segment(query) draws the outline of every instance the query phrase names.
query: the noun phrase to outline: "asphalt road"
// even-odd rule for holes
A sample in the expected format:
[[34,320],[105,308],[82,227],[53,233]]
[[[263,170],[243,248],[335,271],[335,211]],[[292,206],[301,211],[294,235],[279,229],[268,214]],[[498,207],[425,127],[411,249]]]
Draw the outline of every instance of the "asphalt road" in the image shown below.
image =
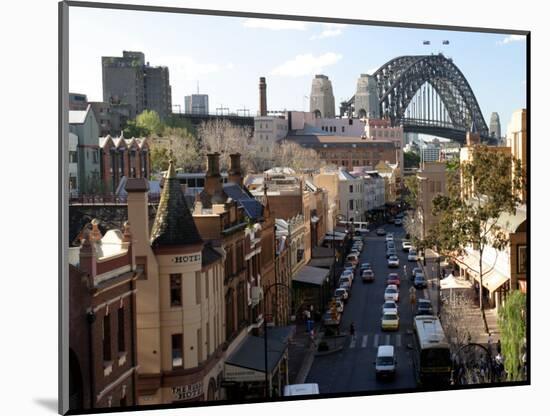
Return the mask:
[[[343,350],[329,355],[316,357],[305,383],[319,383],[320,393],[333,393],[378,391],[386,389],[410,389],[416,387],[412,361],[412,323],[413,311],[409,301],[409,289],[412,284],[409,278],[411,269],[416,266],[415,262],[407,262],[407,253],[403,251],[401,245],[404,235],[404,229],[387,223],[383,228],[389,232],[393,232],[396,250],[400,261],[399,269],[388,268],[385,254],[386,250],[385,236],[376,236],[375,231],[371,231],[366,237],[360,263],[370,262],[375,274],[375,281],[371,283],[363,283],[357,271],[352,287],[351,296],[345,307],[340,329],[341,333],[349,333],[350,322],[354,322],[356,332],[355,341],[348,336]],[[381,329],[381,309],[384,302],[384,293],[387,277],[390,272],[398,272],[401,278],[399,309],[400,327],[398,331],[386,332]],[[397,362],[397,371],[394,380],[376,380],[374,361],[376,357],[377,345],[389,345],[395,346]],[[427,297],[427,291],[417,291],[417,298]],[[407,266],[407,276],[403,276],[403,265]]]

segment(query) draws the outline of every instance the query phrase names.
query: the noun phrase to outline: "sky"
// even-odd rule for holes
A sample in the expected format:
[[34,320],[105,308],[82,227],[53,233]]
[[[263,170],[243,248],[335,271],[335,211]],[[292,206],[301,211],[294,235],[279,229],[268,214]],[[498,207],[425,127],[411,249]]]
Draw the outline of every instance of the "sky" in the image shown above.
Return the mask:
[[[172,104],[179,104],[184,112],[184,96],[199,92],[209,95],[210,112],[223,107],[235,112],[240,109],[248,109],[250,115],[256,115],[259,107],[258,88],[259,77],[266,77],[268,110],[308,110],[312,78],[316,74],[325,74],[331,79],[338,113],[338,103],[351,97],[355,92],[357,80],[361,73],[371,73],[396,56],[441,53],[451,58],[466,77],[476,97],[488,126],[491,112],[499,112],[503,136],[513,111],[526,107],[526,43],[525,36],[481,33],[335,24],[278,20],[84,8],[70,6],[69,19],[69,91],[87,94],[89,101],[102,101],[101,56],[122,56],[122,50],[141,51],[151,66],[168,66],[172,91]],[[423,40],[429,40],[431,45],[423,45]],[[442,40],[448,40],[450,45],[443,45]],[[176,105],[172,111],[180,111]]]

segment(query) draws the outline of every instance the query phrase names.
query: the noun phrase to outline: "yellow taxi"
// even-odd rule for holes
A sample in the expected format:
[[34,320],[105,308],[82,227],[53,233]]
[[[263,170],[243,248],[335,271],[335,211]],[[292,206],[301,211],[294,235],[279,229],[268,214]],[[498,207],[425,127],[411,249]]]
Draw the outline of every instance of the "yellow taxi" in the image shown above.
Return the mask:
[[383,331],[396,330],[400,329],[399,328],[399,317],[397,313],[393,312],[387,312],[382,315],[381,323],[381,327]]

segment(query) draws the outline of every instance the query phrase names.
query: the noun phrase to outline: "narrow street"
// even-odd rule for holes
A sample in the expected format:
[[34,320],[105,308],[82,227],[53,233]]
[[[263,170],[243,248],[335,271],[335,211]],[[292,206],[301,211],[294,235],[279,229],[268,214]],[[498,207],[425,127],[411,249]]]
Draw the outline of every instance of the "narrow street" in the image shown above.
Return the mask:
[[[407,253],[403,251],[401,245],[405,233],[402,227],[387,224],[382,228],[394,234],[395,245],[400,264],[398,269],[387,267],[385,236],[377,236],[374,229],[365,237],[363,252],[359,263],[370,262],[375,275],[375,282],[363,284],[358,271],[352,287],[351,296],[345,307],[340,329],[341,333],[348,333],[351,322],[355,322],[356,334],[355,341],[348,337],[343,350],[330,355],[316,357],[307,378],[307,383],[318,383],[321,393],[338,393],[360,391],[377,391],[385,389],[408,389],[417,387],[413,371],[412,350],[408,347],[413,345],[412,325],[413,311],[409,302],[409,289],[412,284],[408,276],[403,276],[403,265],[407,265],[407,275],[417,263],[407,261]],[[381,309],[384,302],[387,275],[392,272],[398,272],[401,278],[399,309],[400,326],[398,331],[386,332],[381,330]],[[397,370],[394,380],[376,380],[374,363],[378,345],[393,345],[396,352]],[[427,298],[427,290],[417,291],[417,298]]]

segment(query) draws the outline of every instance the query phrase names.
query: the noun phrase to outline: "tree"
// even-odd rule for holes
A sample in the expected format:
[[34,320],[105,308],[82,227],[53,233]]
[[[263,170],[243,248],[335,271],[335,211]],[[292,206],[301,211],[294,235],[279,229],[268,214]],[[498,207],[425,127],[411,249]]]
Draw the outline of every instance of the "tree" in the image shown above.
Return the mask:
[[507,375],[509,381],[516,381],[524,378],[522,356],[524,352],[526,337],[526,323],[525,319],[526,305],[526,296],[518,290],[514,290],[507,298],[504,306],[499,309],[498,326],[499,324],[502,354],[504,359],[504,365]]
[[433,214],[438,216],[437,224],[429,232],[425,244],[434,247],[445,255],[459,262],[458,256],[464,253],[468,246],[479,252],[479,269],[474,271],[479,275],[479,305],[486,328],[487,326],[483,305],[482,289],[483,285],[483,275],[488,272],[483,270],[483,254],[488,245],[497,250],[503,250],[510,242],[507,234],[498,223],[498,219],[502,213],[515,214],[516,208],[520,201],[513,189],[521,189],[521,175],[512,176],[512,169],[518,169],[520,163],[507,154],[492,150],[486,146],[478,145],[473,148],[470,159],[462,163],[456,171],[447,171],[452,178],[447,187],[448,195],[438,195],[433,200]]
[[135,120],[130,120],[126,123],[126,127],[123,129],[123,133],[124,137],[128,138],[137,137],[135,138],[144,137],[149,137],[151,133],[152,132],[148,129],[142,126],[138,126]]
[[197,130],[197,134],[199,141],[201,150],[203,154],[216,152],[220,154],[220,169],[228,169],[230,165],[230,160],[229,155],[233,153],[240,153],[242,156],[241,164],[244,169],[248,168],[247,157],[248,146],[252,137],[252,128],[233,124],[227,120],[215,119],[201,123]]
[[135,121],[137,127],[143,128],[147,130],[152,134],[157,135],[162,135],[163,131],[165,127],[161,120],[159,116],[155,111],[151,110],[145,110],[137,116]]
[[418,168],[420,163],[420,157],[417,153],[413,152],[405,152],[403,153],[404,157],[404,168]]
[[151,149],[151,158],[152,170],[157,172],[168,169],[169,160],[173,160],[176,167],[186,172],[193,172],[201,170],[203,166],[203,159],[200,154],[200,150],[197,141],[186,129],[165,127],[163,137],[152,140]]
[[305,148],[293,142],[283,141],[274,147],[274,160],[275,166],[290,167],[296,171],[313,170],[318,169],[325,164],[320,158],[318,154],[315,150]]

